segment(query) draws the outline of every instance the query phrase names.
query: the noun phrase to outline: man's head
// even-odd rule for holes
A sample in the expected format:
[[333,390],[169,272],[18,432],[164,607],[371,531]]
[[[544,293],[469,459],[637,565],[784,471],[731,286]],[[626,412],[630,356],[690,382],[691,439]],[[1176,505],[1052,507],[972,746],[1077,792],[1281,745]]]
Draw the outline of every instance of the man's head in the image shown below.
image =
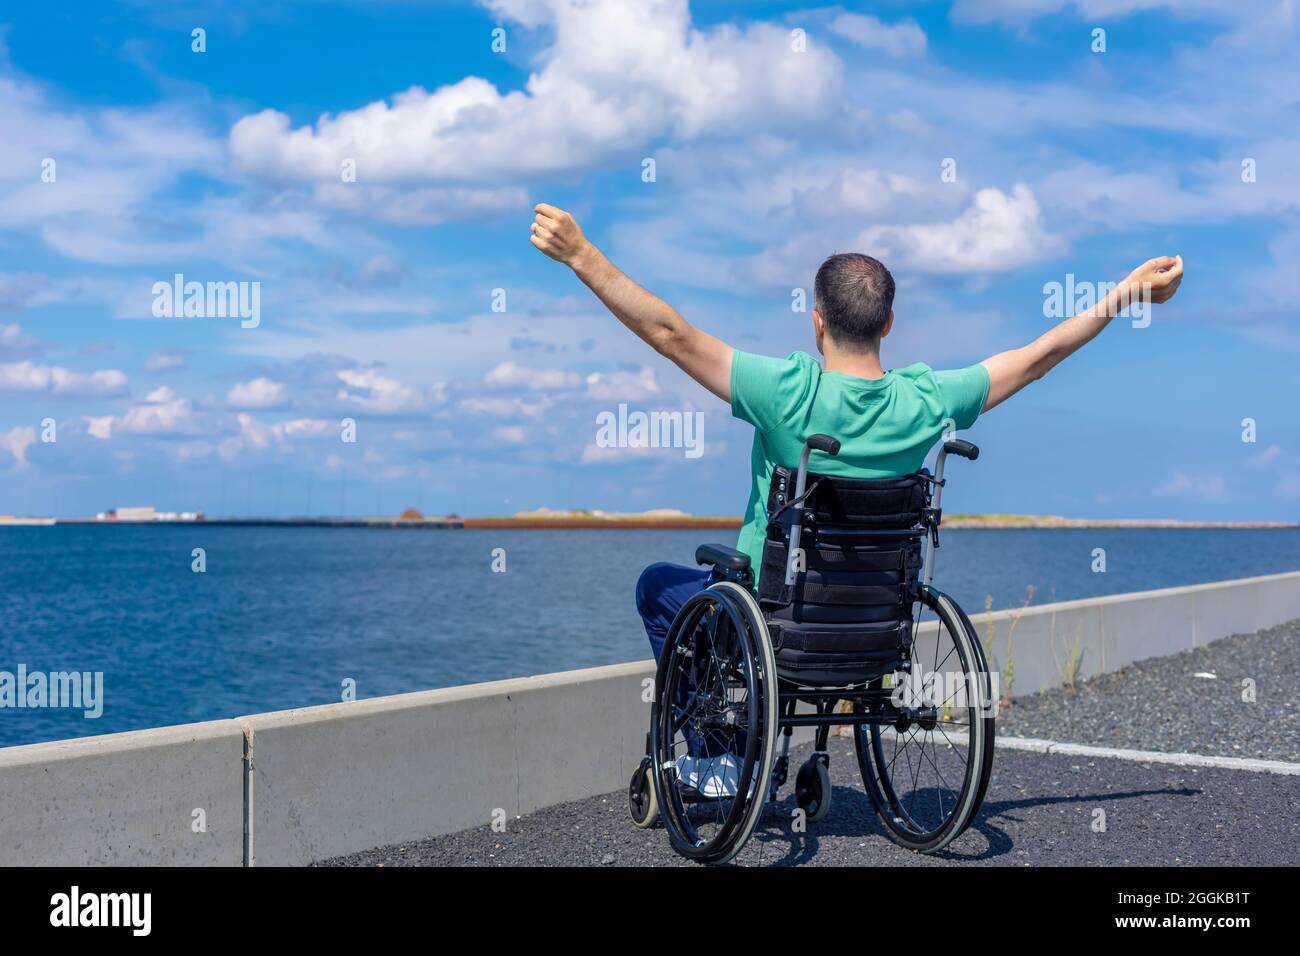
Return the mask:
[[878,352],[881,338],[889,332],[893,321],[892,306],[895,289],[893,277],[881,262],[869,256],[857,253],[841,253],[830,256],[820,267],[816,275],[814,291],[814,324],[817,334],[819,348],[824,352],[823,334],[829,337],[838,350],[851,353]]

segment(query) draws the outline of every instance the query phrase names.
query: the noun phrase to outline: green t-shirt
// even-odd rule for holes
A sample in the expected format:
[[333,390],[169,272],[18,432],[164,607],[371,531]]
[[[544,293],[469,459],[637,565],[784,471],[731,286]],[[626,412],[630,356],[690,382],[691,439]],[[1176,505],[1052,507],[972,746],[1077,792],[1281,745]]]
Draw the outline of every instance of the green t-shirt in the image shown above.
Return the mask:
[[822,432],[842,442],[838,457],[814,451],[809,462],[810,471],[826,475],[871,478],[899,476],[919,471],[929,450],[948,428],[967,429],[976,421],[987,396],[990,377],[982,364],[952,371],[935,371],[921,363],[888,372],[880,379],[872,380],[823,369],[810,355],[798,351],[783,360],[735,350],[731,370],[732,415],[753,425],[756,430],[751,453],[752,487],[737,548],[749,555],[756,576],[760,568],[767,521],[766,500],[775,466],[797,467],[805,439]]

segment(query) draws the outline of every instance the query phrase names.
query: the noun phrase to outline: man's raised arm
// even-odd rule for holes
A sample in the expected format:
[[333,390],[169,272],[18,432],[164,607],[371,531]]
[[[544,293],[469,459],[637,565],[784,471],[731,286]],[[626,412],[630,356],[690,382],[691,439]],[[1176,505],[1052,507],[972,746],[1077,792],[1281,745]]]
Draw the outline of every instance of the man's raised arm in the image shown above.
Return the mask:
[[641,287],[617,268],[585,237],[571,214],[548,204],[535,206],[536,217],[532,225],[531,242],[546,255],[569,266],[621,322],[658,352],[673,362],[705,388],[726,402],[730,402],[731,346],[692,326],[670,305]]
[[994,355],[982,362],[989,374],[990,384],[983,411],[992,409],[1028,384],[1041,378],[1063,360],[1099,334],[1115,315],[1134,302],[1164,303],[1176,293],[1183,274],[1182,258],[1165,256],[1149,260],[1133,272],[1093,308],[1067,319],[1026,346]]

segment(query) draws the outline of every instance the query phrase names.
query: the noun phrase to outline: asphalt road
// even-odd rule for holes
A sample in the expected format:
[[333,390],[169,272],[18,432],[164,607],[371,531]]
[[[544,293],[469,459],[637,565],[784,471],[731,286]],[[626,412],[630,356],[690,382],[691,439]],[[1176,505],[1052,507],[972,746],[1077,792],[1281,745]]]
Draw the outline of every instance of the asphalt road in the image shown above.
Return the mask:
[[[1213,768],[1194,768],[999,750],[984,808],[972,827],[944,853],[928,858],[897,847],[886,838],[861,787],[850,739],[831,739],[833,798],[828,816],[801,835],[790,832],[794,804],[788,784],[781,800],[769,806],[753,838],[736,861],[739,865],[858,865],[862,866],[1039,865],[1151,866],[1158,865],[1296,865],[1300,860],[1300,777]],[[623,792],[552,807],[509,822],[505,834],[486,827],[328,860],[324,865],[531,866],[642,866],[691,865],[674,854],[662,829],[636,830],[629,822]],[[1105,811],[1105,832],[1093,832],[1097,809]]]
[[[850,738],[831,738],[833,801],[828,816],[802,833],[792,833],[793,788],[788,784],[736,861],[740,865],[860,865],[864,866],[1035,865],[1143,866],[1300,864],[1300,776],[1062,755],[998,748],[985,804],[972,827],[945,852],[928,858],[895,846],[885,837],[862,787]],[[1145,661],[1066,690],[1022,698],[998,716],[998,733],[1117,748],[1300,762],[1300,621],[1256,633],[1233,636],[1186,653]],[[629,821],[622,791],[541,810],[509,822],[505,834],[486,827],[322,861],[323,865],[544,866],[642,866],[691,865],[672,852],[663,829],[636,830]],[[1243,679],[1254,680],[1255,700],[1242,700]],[[792,749],[791,774],[800,762],[807,747]],[[1105,831],[1094,830],[1098,809],[1104,813]]]

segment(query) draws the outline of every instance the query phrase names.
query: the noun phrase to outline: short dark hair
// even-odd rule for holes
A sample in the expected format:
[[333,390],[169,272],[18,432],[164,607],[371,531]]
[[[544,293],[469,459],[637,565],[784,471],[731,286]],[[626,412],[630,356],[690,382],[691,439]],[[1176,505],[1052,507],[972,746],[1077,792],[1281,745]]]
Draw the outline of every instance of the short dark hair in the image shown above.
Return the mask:
[[842,253],[829,256],[817,271],[814,289],[814,308],[820,312],[830,335],[840,347],[853,351],[876,350],[890,314],[895,291],[894,279],[886,267],[875,258],[859,253]]

